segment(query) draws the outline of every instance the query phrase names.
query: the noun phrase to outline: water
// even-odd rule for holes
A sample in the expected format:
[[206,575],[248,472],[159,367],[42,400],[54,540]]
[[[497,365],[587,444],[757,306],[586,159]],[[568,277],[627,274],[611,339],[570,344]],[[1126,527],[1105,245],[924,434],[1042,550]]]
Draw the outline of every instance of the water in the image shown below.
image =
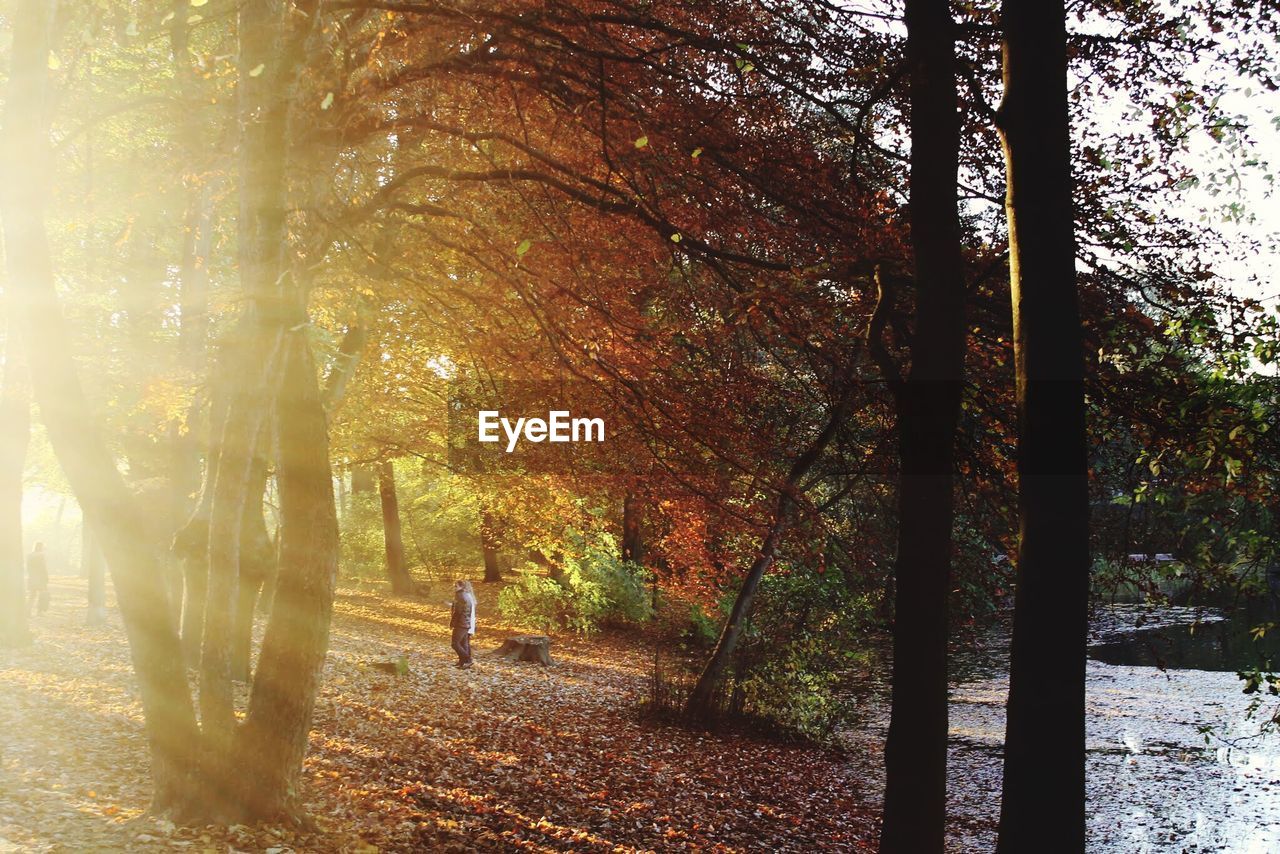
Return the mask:
[[[1092,622],[1093,644],[1086,671],[1088,842],[1089,854],[1198,854],[1203,851],[1236,854],[1280,854],[1280,733],[1261,734],[1262,718],[1280,708],[1280,698],[1266,698],[1253,717],[1235,670],[1277,652],[1277,637],[1270,634],[1256,645],[1247,631],[1268,611],[1244,609],[1229,615],[1203,608],[1171,607],[1157,609],[1124,605],[1097,609]],[[948,852],[988,852],[994,849],[1001,780],[1007,677],[1007,631],[995,630],[955,658],[950,710]],[[859,735],[867,751],[881,750],[888,710],[884,708]],[[881,784],[878,775],[868,775],[868,783]]]
[[1166,618],[1169,610],[1185,618],[1172,624],[1140,625],[1125,631],[1104,632],[1090,650],[1090,658],[1107,664],[1150,667],[1181,670],[1228,671],[1269,667],[1273,662],[1280,665],[1280,630],[1269,630],[1259,638],[1254,628],[1280,622],[1272,604],[1266,600],[1254,600],[1223,615],[1217,612],[1191,608],[1167,609],[1159,615]]

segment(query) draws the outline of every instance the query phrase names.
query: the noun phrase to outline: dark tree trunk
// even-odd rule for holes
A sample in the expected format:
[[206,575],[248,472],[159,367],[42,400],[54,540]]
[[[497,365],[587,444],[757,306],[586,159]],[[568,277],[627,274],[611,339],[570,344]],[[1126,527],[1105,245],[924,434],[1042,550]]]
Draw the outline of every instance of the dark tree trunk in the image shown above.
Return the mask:
[[490,583],[500,582],[502,578],[501,567],[499,563],[498,550],[497,521],[487,507],[482,505],[480,511],[479,534],[484,565],[484,581]]
[[621,551],[621,560],[635,563],[642,563],[644,554],[643,529],[644,510],[641,498],[632,492],[628,492],[624,499]]
[[806,450],[796,458],[778,492],[778,499],[772,523],[762,542],[759,553],[747,573],[716,646],[690,694],[684,712],[686,719],[693,722],[705,722],[713,718],[716,693],[724,677],[742,631],[751,614],[760,581],[773,563],[781,540],[791,522],[796,506],[796,492],[801,480],[817,461],[847,416],[854,385],[845,376],[846,386],[829,414],[827,422]]
[[1019,440],[1018,452],[1020,529],[1005,752],[1005,768],[998,851],[1026,852],[1050,837],[1061,851],[1085,849],[1085,676],[1089,572],[1087,458],[1083,347],[1075,263],[1064,3],[1004,3],[1004,97],[998,117],[1005,150]]
[[248,302],[226,351],[227,364],[231,366],[226,419],[220,437],[209,517],[209,574],[201,659],[199,702],[210,811],[216,816],[236,814],[245,806],[238,801],[243,769],[231,750],[236,728],[232,689],[232,659],[240,591],[240,561],[248,504],[261,501],[261,483],[254,496],[254,469],[267,416],[282,379],[290,283],[285,253],[287,247],[285,165],[288,95],[297,66],[285,48],[285,10],[279,0],[249,0],[239,6],[238,109],[241,186],[238,225],[240,282]]
[[779,499],[774,521],[762,544],[759,554],[748,571],[714,651],[690,694],[685,711],[686,718],[691,721],[707,721],[714,717],[716,692],[720,687],[742,630],[750,616],[760,581],[775,559],[777,548],[790,521],[792,499],[785,493]]
[[394,466],[390,460],[383,460],[378,467],[380,498],[383,522],[386,570],[394,595],[410,595],[413,591],[413,582],[406,565],[400,515],[394,475]]
[[322,403],[326,413],[332,414],[342,402],[351,379],[354,375],[368,340],[368,330],[363,317],[358,317],[356,321],[347,327],[335,358],[326,375],[322,395]]
[[152,754],[153,806],[165,809],[183,795],[197,734],[194,714],[179,650],[178,632],[172,620],[154,543],[150,543],[141,507],[127,489],[93,421],[72,360],[70,338],[58,306],[45,225],[49,147],[44,121],[48,72],[48,4],[40,0],[23,0],[12,10],[11,70],[5,108],[3,162],[6,173],[0,181],[0,207],[9,275],[30,364],[32,387],[52,446],[77,499],[97,533],[109,565],[129,641]]
[[3,373],[0,377],[0,647],[23,645],[30,641],[25,592],[25,557],[22,518],[23,476],[30,431],[30,402],[26,379],[26,369],[21,363],[17,324],[12,321],[13,306],[9,305],[10,320],[5,340]]
[[948,719],[947,676],[948,598],[952,551],[954,443],[961,401],[965,343],[964,286],[957,193],[959,137],[953,21],[947,0],[906,0],[905,13],[911,94],[910,224],[915,273],[916,306],[910,370],[904,383],[894,382],[901,473],[898,499],[899,517],[893,634],[892,708],[885,752],[886,788],[880,851],[907,854],[927,854],[944,850]]

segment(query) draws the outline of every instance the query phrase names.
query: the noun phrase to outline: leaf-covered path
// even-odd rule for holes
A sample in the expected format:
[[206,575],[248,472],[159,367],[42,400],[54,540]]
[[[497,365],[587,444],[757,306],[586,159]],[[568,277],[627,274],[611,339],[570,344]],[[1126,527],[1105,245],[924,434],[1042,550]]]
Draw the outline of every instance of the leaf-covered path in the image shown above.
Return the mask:
[[[118,617],[105,629],[84,628],[83,592],[77,581],[55,579],[54,610],[35,621],[39,641],[27,650],[0,650],[0,851],[170,850],[217,851],[471,851],[863,850],[874,846],[877,794],[858,767],[861,763],[821,750],[654,726],[637,718],[649,651],[611,639],[555,639],[552,669],[478,657],[475,670],[458,671],[448,643],[446,589],[420,601],[343,590],[336,604],[330,658],[317,708],[302,792],[322,831],[306,835],[279,828],[181,828],[146,818],[147,768],[140,714]],[[494,590],[480,588],[482,624],[476,651],[493,649],[510,631],[492,624]],[[401,654],[407,657],[411,675],[396,679],[367,666],[370,661]]]

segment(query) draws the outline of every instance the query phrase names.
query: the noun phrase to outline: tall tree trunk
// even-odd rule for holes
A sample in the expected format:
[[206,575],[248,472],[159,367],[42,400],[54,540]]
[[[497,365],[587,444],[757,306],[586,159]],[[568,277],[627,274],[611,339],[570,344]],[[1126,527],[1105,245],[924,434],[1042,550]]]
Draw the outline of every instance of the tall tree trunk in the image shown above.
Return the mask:
[[907,854],[927,854],[944,850],[948,719],[947,672],[947,611],[952,551],[954,445],[961,399],[965,351],[964,286],[957,193],[959,137],[953,21],[947,0],[906,0],[905,13],[911,94],[910,224],[915,273],[916,307],[910,369],[905,382],[894,384],[901,473],[898,500],[899,518],[893,634],[892,707],[885,753],[886,787],[880,851]]
[[280,561],[271,618],[266,629],[246,723],[240,734],[238,754],[241,766],[252,772],[242,775],[243,799],[251,819],[297,814],[298,777],[306,750],[317,688],[327,648],[337,570],[338,532],[328,453],[327,424],[305,331],[291,333],[285,379],[277,406],[280,455],[278,476],[282,519]]
[[232,651],[240,584],[240,560],[246,506],[252,499],[254,462],[267,413],[281,382],[287,314],[285,180],[287,97],[297,66],[285,49],[285,11],[279,0],[249,0],[239,6],[238,104],[241,186],[238,226],[240,280],[248,302],[227,352],[232,369],[227,412],[220,439],[209,519],[209,571],[200,674],[200,715],[205,763],[214,815],[233,814],[242,807],[237,801],[242,770],[231,753],[235,726],[232,689]]
[[1083,344],[1076,279],[1064,3],[1060,1],[1040,4],[1004,2],[1004,98],[998,115],[1005,151],[1019,441],[1018,455],[1020,528],[1005,751],[1005,768],[998,851],[1025,852],[1050,837],[1061,850],[1085,850],[1085,677],[1089,573],[1087,457]]
[[496,520],[487,507],[482,504],[480,509],[479,532],[484,569],[484,581],[488,583],[496,583],[502,581],[502,573],[499,561]]
[[[263,482],[255,482],[255,465],[266,409],[274,395],[282,328],[258,309],[251,309],[241,321],[241,340],[233,342],[238,352],[232,362],[243,369],[236,374],[245,378],[232,392],[213,479],[213,498],[209,515],[208,574],[200,664],[199,708],[207,778],[211,781],[210,804],[213,816],[234,815],[239,805],[223,798],[233,796],[240,770],[229,763],[235,727],[232,685],[236,631],[246,618],[240,615],[242,554],[250,544],[244,521],[253,506],[261,507]],[[251,627],[252,614],[246,615]]]
[[[236,801],[241,816],[250,820],[297,816],[299,780],[319,679],[326,652],[337,568],[337,525],[328,452],[328,427],[324,404],[308,341],[307,292],[284,259],[290,236],[286,227],[284,171],[289,92],[301,67],[305,38],[316,20],[316,3],[304,2],[287,8],[277,0],[246,0],[239,7],[239,81],[242,104],[242,269],[247,289],[265,304],[264,316],[282,335],[280,384],[274,391],[281,524],[279,562],[270,618],[264,636],[246,718],[235,739]],[[272,70],[260,75],[259,63]]]
[[49,4],[43,0],[20,0],[12,10],[11,70],[5,107],[0,206],[10,283],[29,361],[33,391],[54,450],[80,504],[95,527],[112,575],[138,681],[152,755],[153,805],[165,809],[185,794],[191,747],[197,738],[194,714],[166,594],[156,557],[158,549],[150,542],[141,507],[128,490],[96,428],[70,356],[70,338],[58,306],[44,217],[48,188],[48,134],[44,122],[48,68]]
[[22,518],[23,477],[30,432],[30,400],[25,367],[22,363],[17,328],[10,313],[4,347],[3,373],[0,377],[0,647],[24,645],[30,641],[25,592],[25,555]]
[[624,497],[621,551],[621,560],[635,563],[642,562],[644,553],[643,530],[644,509],[641,498],[629,490]]
[[797,500],[796,492],[802,479],[817,461],[847,417],[854,384],[845,376],[846,387],[830,411],[827,422],[808,447],[794,461],[778,491],[778,499],[772,523],[762,542],[759,553],[748,570],[717,644],[691,692],[684,711],[685,718],[691,722],[708,721],[714,714],[714,698],[724,677],[742,631],[751,614],[759,584],[774,561],[778,547],[792,519]]
[[266,526],[264,508],[264,503],[269,473],[268,461],[265,455],[266,441],[265,436],[260,439],[261,449],[254,457],[241,527],[239,581],[231,650],[231,670],[233,681],[249,682],[252,670],[252,636],[259,595],[274,574],[276,559],[275,549]]
[[718,641],[717,645],[690,694],[685,711],[686,718],[694,722],[711,720],[715,712],[715,699],[742,631],[751,614],[760,581],[773,563],[779,544],[789,524],[794,502],[785,489],[778,500],[773,523],[763,541],[759,552],[748,571]]
[[[206,155],[214,149],[202,128],[201,111],[195,108],[201,99],[201,87],[190,50],[190,0],[174,0],[170,34],[172,64],[181,96],[176,105],[176,140],[182,162],[185,199],[178,278],[179,288],[179,351],[181,364],[193,380],[208,374],[209,302],[208,258],[212,247],[212,194],[207,173]],[[196,515],[199,532],[177,520],[174,552],[180,572],[180,582],[172,586],[181,588],[180,617],[185,655],[190,662],[198,663],[203,634],[208,576],[207,541],[211,484],[201,483],[200,448],[193,425],[201,409],[195,404],[186,412],[187,430],[183,431],[177,418],[171,431],[171,469],[169,473],[175,514]],[[207,443],[206,467],[215,466],[217,438],[221,431],[222,415],[211,402]],[[190,497],[199,491],[198,508],[192,508]]]
[[394,595],[410,595],[413,591],[413,582],[406,565],[401,522],[392,461],[383,459],[378,468],[380,498],[383,523],[386,570]]

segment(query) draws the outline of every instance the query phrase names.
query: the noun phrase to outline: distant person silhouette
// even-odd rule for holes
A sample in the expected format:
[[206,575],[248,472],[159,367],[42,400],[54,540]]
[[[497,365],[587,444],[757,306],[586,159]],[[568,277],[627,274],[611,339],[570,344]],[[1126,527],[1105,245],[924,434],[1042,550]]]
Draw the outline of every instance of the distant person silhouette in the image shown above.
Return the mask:
[[49,578],[44,551],[44,543],[36,542],[31,553],[27,556],[26,563],[28,586],[28,609],[33,612],[37,609],[42,614],[49,609]]
[[470,582],[466,580],[456,580],[454,587],[454,597],[451,607],[450,627],[452,631],[452,647],[460,659],[456,666],[463,669],[472,668],[472,655],[470,645],[471,636],[476,632],[476,599]]

